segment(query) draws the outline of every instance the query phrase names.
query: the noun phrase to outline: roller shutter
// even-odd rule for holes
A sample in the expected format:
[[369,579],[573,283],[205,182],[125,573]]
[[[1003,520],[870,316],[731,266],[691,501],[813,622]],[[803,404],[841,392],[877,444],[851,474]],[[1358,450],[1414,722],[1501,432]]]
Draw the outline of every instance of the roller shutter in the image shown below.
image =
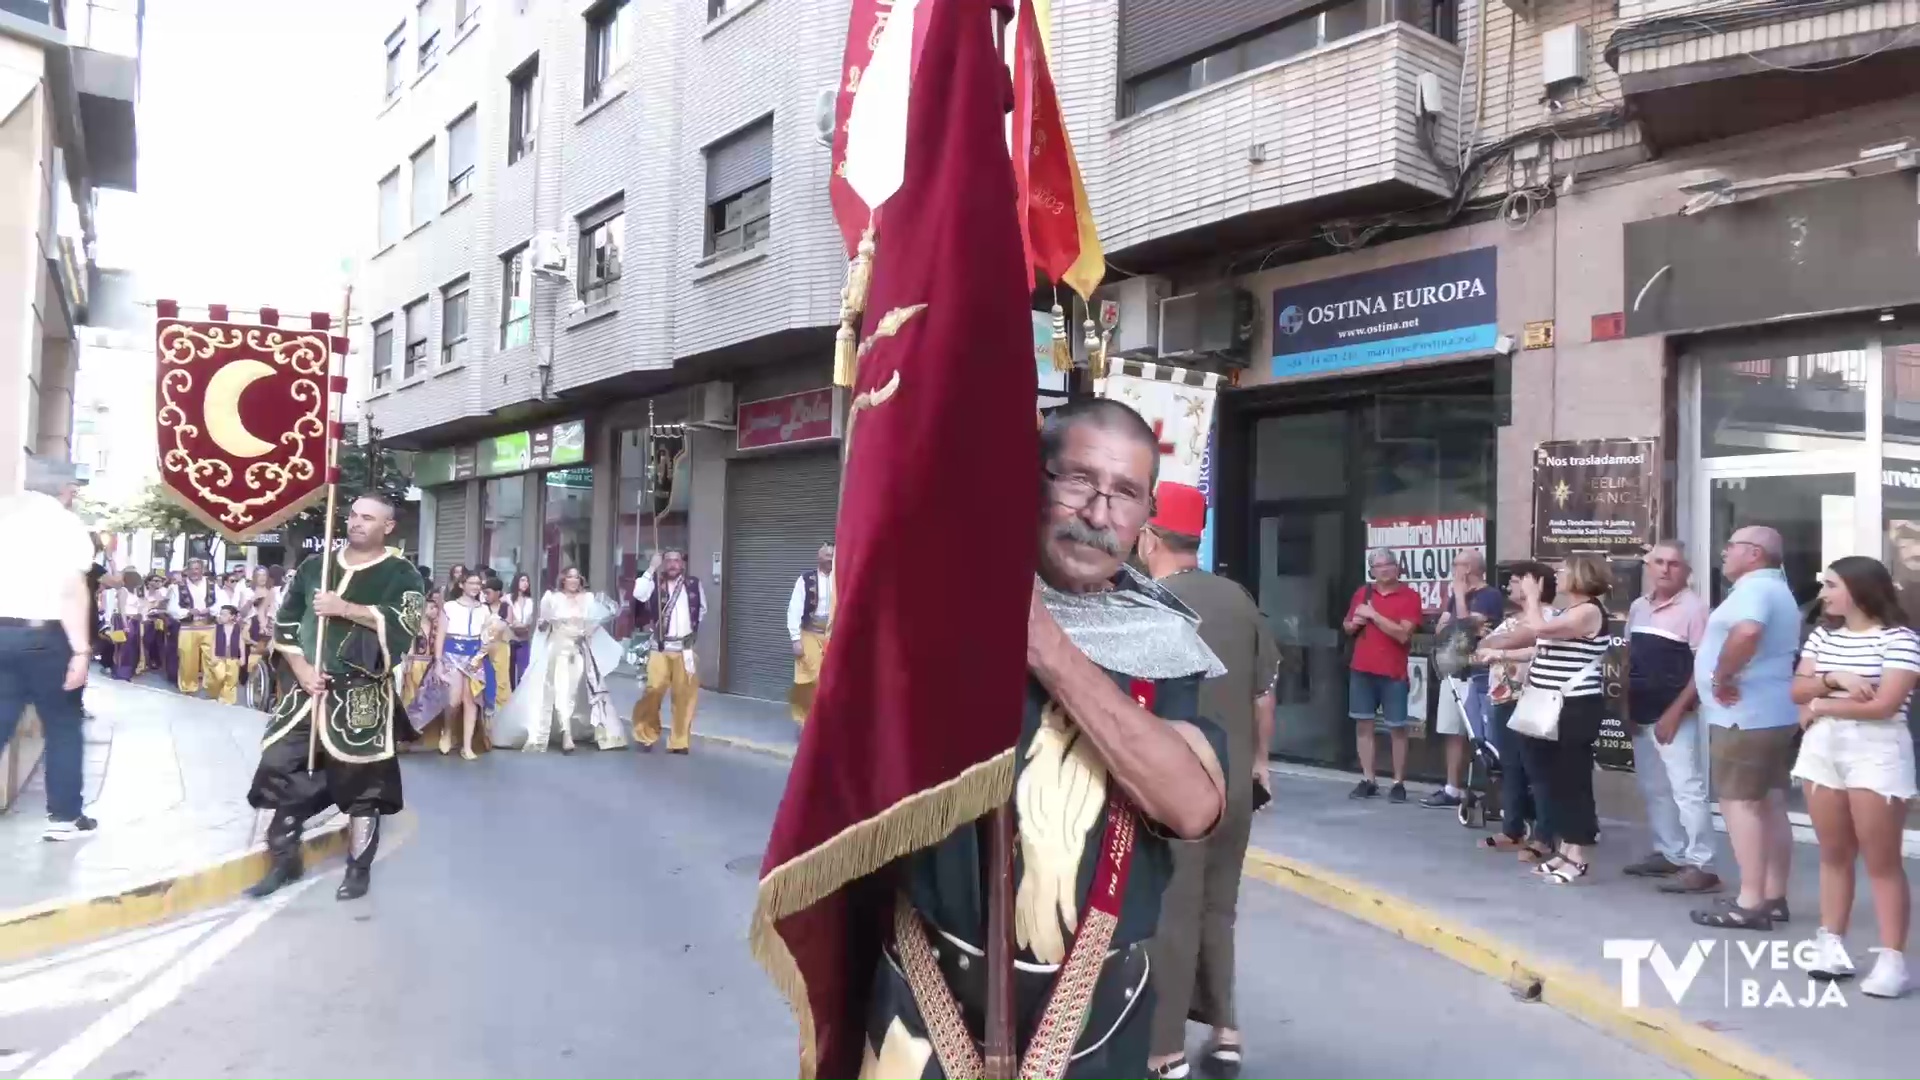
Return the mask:
[[840,470],[837,450],[824,450],[731,461],[728,466],[726,516],[727,546],[723,569],[726,647],[723,685],[727,692],[774,700],[785,699],[792,682],[792,651],[786,628],[786,608],[796,578],[813,566],[818,546],[831,536],[835,524]]
[[436,582],[444,581],[454,564],[467,562],[467,530],[468,484],[462,482],[433,489],[435,497],[435,525],[433,559],[433,577]]

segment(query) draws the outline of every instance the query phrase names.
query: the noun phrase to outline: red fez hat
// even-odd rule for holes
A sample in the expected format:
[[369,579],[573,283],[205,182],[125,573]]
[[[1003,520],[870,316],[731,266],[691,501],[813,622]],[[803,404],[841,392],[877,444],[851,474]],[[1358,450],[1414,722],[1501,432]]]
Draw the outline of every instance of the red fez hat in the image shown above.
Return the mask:
[[1156,491],[1157,512],[1150,520],[1150,525],[1170,531],[1196,537],[1204,532],[1207,508],[1204,493],[1192,486],[1170,481],[1164,481],[1158,484]]

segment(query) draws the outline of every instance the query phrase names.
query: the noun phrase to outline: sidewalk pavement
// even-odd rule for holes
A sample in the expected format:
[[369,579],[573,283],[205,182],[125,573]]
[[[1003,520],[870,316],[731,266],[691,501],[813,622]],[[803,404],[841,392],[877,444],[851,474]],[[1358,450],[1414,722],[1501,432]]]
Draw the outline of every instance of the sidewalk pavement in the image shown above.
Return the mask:
[[[91,674],[85,700],[94,718],[85,727],[85,791],[88,813],[101,823],[96,835],[64,843],[47,843],[40,836],[46,821],[44,771],[37,769],[12,810],[0,816],[0,960],[232,898],[264,869],[263,847],[254,834],[256,813],[244,802],[265,720],[264,713],[182,696],[160,682],[117,682],[97,673]],[[339,823],[317,818],[309,827],[309,856],[320,857],[333,850]]]
[[[1273,807],[1255,818],[1249,872],[1303,892],[1508,981],[1522,997],[1539,997],[1664,1053],[1669,1059],[1711,1075],[1911,1076],[1916,1063],[1913,1030],[1920,1022],[1920,992],[1895,1001],[1868,998],[1849,983],[1839,984],[1845,1006],[1800,1007],[1811,982],[1797,966],[1773,971],[1771,952],[1755,970],[1739,946],[1810,941],[1819,922],[1817,847],[1796,843],[1789,895],[1792,923],[1769,934],[1710,930],[1693,924],[1687,914],[1713,898],[1659,894],[1652,883],[1623,876],[1620,869],[1651,851],[1647,830],[1638,823],[1607,820],[1593,872],[1583,884],[1561,888],[1539,881],[1513,855],[1475,848],[1484,831],[1461,828],[1454,813],[1345,797],[1355,777],[1319,770],[1276,766]],[[1625,1008],[1620,998],[1623,962],[1602,956],[1607,939],[1653,939],[1679,965],[1694,941],[1716,941],[1696,979],[1676,1006],[1650,962],[1640,964],[1642,1008]],[[1847,944],[1863,975],[1869,968],[1877,939],[1869,889],[1861,875]],[[1792,1006],[1742,1007],[1742,981],[1756,979],[1764,1002],[1777,982],[1795,999]],[[1725,878],[1737,876],[1723,834],[1715,867]],[[1909,861],[1908,878],[1920,880],[1920,866]]]

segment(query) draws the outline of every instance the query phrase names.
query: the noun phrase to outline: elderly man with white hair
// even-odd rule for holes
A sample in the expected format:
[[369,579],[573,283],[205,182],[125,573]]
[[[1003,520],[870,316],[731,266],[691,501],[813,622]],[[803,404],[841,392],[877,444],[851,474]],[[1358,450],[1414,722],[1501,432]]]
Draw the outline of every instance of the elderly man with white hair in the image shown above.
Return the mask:
[[1692,912],[1693,921],[1703,926],[1768,931],[1788,917],[1786,894],[1793,841],[1786,805],[1800,712],[1791,695],[1794,661],[1800,645],[1800,610],[1782,572],[1783,541],[1776,529],[1752,525],[1733,532],[1722,552],[1722,574],[1732,585],[1726,597],[1712,613],[1695,659],[1694,676],[1702,717],[1710,726],[1711,785],[1719,801],[1740,876],[1738,894],[1730,904]]
[[1402,582],[1399,564],[1391,552],[1380,548],[1367,554],[1371,581],[1354,593],[1342,628],[1353,640],[1349,679],[1348,716],[1355,721],[1357,755],[1363,778],[1349,794],[1349,798],[1372,798],[1380,795],[1375,773],[1375,719],[1389,732],[1394,782],[1388,794],[1390,802],[1406,801],[1404,781],[1408,745],[1409,643],[1422,618],[1423,608],[1419,592]]
[[90,834],[98,824],[83,813],[81,706],[78,691],[86,681],[91,655],[90,593],[86,579],[95,551],[87,528],[69,508],[75,487],[71,464],[29,455],[26,464],[25,491],[0,499],[0,565],[32,568],[34,572],[18,575],[0,595],[0,747],[10,742],[28,703],[40,716],[46,743],[45,780],[49,817],[44,836],[48,840],[67,840]]

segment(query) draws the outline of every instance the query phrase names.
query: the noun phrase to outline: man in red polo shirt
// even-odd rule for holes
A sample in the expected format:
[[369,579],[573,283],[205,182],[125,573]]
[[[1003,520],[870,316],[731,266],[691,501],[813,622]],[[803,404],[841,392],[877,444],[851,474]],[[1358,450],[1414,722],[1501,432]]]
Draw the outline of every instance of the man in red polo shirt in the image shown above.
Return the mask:
[[1358,760],[1364,777],[1350,793],[1350,798],[1374,798],[1380,794],[1376,780],[1374,731],[1376,719],[1387,728],[1390,738],[1394,782],[1387,797],[1394,802],[1406,801],[1404,779],[1408,746],[1409,642],[1423,615],[1419,592],[1400,582],[1400,569],[1391,552],[1379,548],[1367,554],[1372,581],[1355,592],[1342,628],[1354,638],[1349,685],[1349,716],[1356,721]]

